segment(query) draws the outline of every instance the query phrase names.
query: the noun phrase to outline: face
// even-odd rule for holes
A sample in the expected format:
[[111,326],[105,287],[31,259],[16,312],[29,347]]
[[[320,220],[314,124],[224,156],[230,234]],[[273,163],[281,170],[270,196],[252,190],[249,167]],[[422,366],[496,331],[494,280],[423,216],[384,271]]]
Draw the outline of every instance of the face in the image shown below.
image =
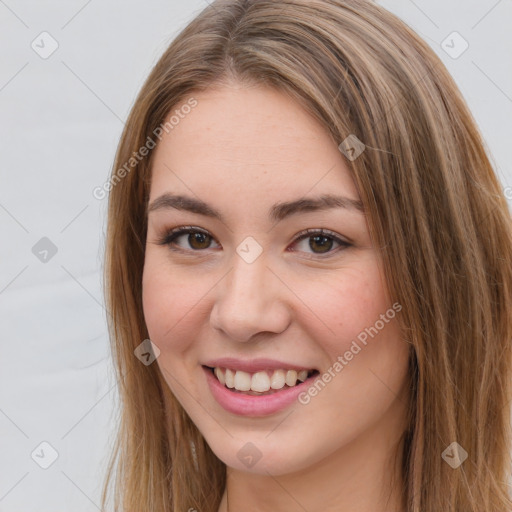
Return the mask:
[[[157,363],[167,384],[218,457],[230,467],[255,473],[278,475],[302,470],[342,453],[363,439],[372,444],[398,429],[402,403],[398,397],[404,385],[408,362],[408,345],[402,341],[396,319],[402,306],[388,297],[377,249],[372,244],[359,195],[343,155],[325,129],[298,104],[274,89],[233,84],[193,95],[197,102],[161,140],[154,155],[148,214],[148,229],[143,282],[143,310],[150,338],[160,351]],[[268,389],[269,382],[275,385],[267,393],[229,389],[231,375],[237,388]],[[293,370],[307,369],[307,381],[295,380]],[[208,367],[230,368],[219,375],[224,386]],[[324,196],[332,199],[323,204],[318,200]]]

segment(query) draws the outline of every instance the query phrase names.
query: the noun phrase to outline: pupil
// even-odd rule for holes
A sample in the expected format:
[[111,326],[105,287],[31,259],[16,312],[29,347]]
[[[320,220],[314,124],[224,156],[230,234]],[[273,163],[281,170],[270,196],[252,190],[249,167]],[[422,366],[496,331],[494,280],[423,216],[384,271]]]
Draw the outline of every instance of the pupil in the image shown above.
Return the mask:
[[333,240],[328,237],[321,235],[317,235],[310,238],[310,244],[309,244],[311,249],[314,249],[312,241],[314,241],[313,243],[319,243],[320,247],[320,251],[318,252],[328,252],[332,247]]

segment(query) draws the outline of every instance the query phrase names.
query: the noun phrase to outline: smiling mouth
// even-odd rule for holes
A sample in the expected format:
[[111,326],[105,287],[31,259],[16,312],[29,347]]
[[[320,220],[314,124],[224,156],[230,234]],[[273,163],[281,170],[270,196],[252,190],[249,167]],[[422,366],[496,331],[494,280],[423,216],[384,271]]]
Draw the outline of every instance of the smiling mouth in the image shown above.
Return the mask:
[[203,366],[208,369],[224,387],[235,393],[250,395],[268,395],[297,386],[319,374],[317,369],[299,371],[282,369],[261,371],[252,373],[227,368]]

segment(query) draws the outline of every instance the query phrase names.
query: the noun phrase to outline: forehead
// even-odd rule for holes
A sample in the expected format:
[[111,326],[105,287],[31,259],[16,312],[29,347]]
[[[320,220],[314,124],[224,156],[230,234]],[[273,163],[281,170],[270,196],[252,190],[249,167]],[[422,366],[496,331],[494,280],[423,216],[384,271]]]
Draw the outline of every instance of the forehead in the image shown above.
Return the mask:
[[305,195],[314,188],[317,193],[339,192],[357,199],[358,194],[343,156],[325,128],[299,104],[282,92],[272,88],[230,85],[190,95],[198,103],[191,109],[181,109],[189,98],[173,108],[168,117],[174,116],[172,130],[163,133],[153,159],[151,198],[168,189],[192,192],[207,197],[213,192],[236,191],[250,201],[251,192],[259,191],[260,199],[276,195],[293,197]]

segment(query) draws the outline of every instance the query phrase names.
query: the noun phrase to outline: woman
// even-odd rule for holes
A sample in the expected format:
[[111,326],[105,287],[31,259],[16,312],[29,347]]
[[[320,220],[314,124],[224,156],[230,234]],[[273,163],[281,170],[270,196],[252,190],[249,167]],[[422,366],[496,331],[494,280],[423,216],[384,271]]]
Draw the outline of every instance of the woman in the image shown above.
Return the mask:
[[507,483],[510,442],[512,243],[510,213],[474,122],[454,82],[436,55],[400,20],[372,2],[358,0],[215,1],[183,30],[156,64],[135,103],[122,136],[111,181],[106,254],[105,282],[113,350],[120,378],[121,422],[103,499],[116,469],[115,510],[191,512],[376,510],[399,512],[499,512],[512,509]]

